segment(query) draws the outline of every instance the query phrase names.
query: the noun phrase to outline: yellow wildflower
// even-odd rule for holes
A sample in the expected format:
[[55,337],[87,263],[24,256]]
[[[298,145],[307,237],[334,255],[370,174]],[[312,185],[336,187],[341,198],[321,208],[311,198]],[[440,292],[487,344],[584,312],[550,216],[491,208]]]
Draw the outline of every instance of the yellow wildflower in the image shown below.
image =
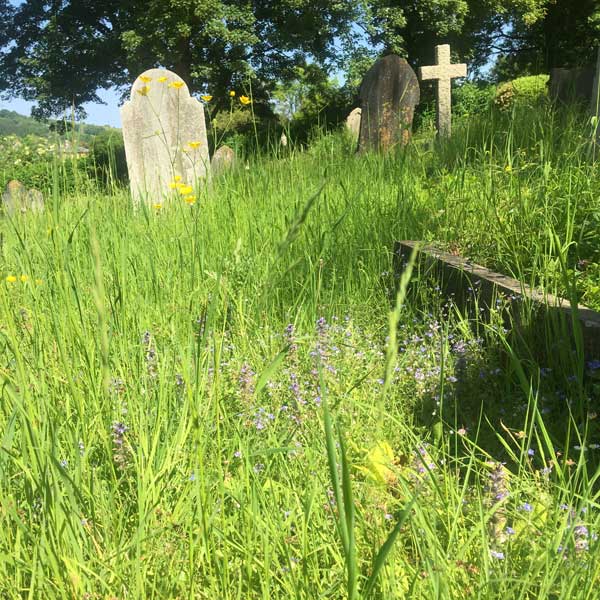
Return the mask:
[[10,283],[14,283],[17,281],[17,277],[13,275],[10,275],[6,277],[6,282]]
[[236,92],[232,90],[232,91],[229,92],[229,96],[233,98],[234,96],[235,98]]
[[147,83],[148,83],[153,80],[151,79],[153,78],[143,75],[139,76],[139,78],[142,82]]
[[169,87],[177,89],[180,89],[185,85],[184,82],[178,81],[174,81],[170,83],[169,82],[168,87]]
[[193,187],[188,185],[184,185],[180,187],[179,188],[179,192],[182,196],[186,196],[192,193],[193,191]]
[[153,203],[153,208],[158,211],[162,208],[163,205],[160,203],[155,203],[154,205]]
[[202,95],[201,98],[203,101],[207,102],[207,103],[211,101],[213,97],[212,95]]
[[247,96],[243,95],[239,97],[240,101],[243,105],[247,105],[251,103],[251,99]]
[[162,76],[157,79],[158,82],[162,83],[166,82],[168,78],[166,76]]
[[196,196],[192,195],[187,195],[189,196],[184,197],[184,200],[187,204],[192,205],[196,202]]
[[510,173],[512,172],[512,167],[509,163],[505,168],[505,172]]
[[20,281],[23,283],[27,282],[29,279],[29,277],[27,275],[23,274],[20,277]]
[[137,88],[137,93],[138,93],[143,96],[147,96],[150,90],[150,87],[147,85],[145,85],[138,89]]
[[177,182],[181,181],[182,179],[183,178],[179,175],[175,175],[174,177],[174,181]]
[[188,141],[188,146],[189,146],[194,149],[196,149],[200,147],[201,143],[200,141],[190,141],[189,143]]
[[40,278],[36,279],[35,281],[37,285],[41,285],[42,283],[42,279],[38,279]]

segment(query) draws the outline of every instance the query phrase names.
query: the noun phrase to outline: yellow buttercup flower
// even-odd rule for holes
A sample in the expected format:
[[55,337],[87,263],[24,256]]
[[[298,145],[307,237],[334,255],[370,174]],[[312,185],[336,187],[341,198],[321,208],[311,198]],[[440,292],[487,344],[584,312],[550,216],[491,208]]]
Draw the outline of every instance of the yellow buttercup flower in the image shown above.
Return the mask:
[[189,143],[188,141],[188,146],[189,146],[194,149],[196,149],[200,147],[201,143],[200,141],[190,141]]
[[158,211],[162,208],[163,205],[160,203],[155,203],[154,205],[153,203],[153,208]]
[[10,275],[6,277],[6,282],[9,283],[14,283],[17,281],[17,277],[13,275]]
[[149,91],[150,91],[150,87],[147,85],[145,85],[138,89],[137,88],[137,93],[141,94],[143,96],[147,96]]
[[158,82],[162,83],[166,82],[168,78],[166,76],[162,76],[157,79]]
[[247,105],[251,103],[251,99],[247,96],[243,95],[239,97],[240,101],[243,105]]
[[170,83],[169,82],[168,87],[169,87],[177,89],[180,89],[185,85],[184,82],[178,81],[174,81]]
[[180,182],[182,179],[183,178],[179,175],[175,175],[174,177],[174,181],[176,182]]
[[139,76],[139,79],[145,83],[150,83],[148,82],[152,81],[152,78],[144,75],[140,75],[142,76]]
[[193,187],[188,185],[184,185],[180,187],[179,188],[179,192],[182,196],[186,196],[192,193],[193,191]]
[[20,281],[24,283],[28,281],[29,279],[29,277],[27,275],[23,274],[20,277]]
[[203,101],[207,102],[207,103],[211,101],[213,97],[212,95],[202,95],[201,98]]
[[196,202],[196,196],[192,195],[191,195],[184,197],[184,200],[187,204],[192,205]]
[[233,98],[234,96],[235,98],[236,92],[232,90],[232,91],[229,92],[229,96]]

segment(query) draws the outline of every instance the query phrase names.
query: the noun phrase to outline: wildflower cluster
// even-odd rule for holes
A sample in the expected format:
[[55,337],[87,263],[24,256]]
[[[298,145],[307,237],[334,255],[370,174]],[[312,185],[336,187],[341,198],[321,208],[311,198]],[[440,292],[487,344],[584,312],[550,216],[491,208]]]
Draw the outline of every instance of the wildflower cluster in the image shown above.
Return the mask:
[[[182,181],[182,177],[177,174],[169,184],[170,189],[176,190],[178,194],[182,197],[185,203],[191,206],[194,205],[197,199],[196,195],[194,195],[194,191],[193,186],[186,183]],[[188,145],[192,145],[193,144],[192,148],[197,148],[200,144],[200,142],[189,142]]]

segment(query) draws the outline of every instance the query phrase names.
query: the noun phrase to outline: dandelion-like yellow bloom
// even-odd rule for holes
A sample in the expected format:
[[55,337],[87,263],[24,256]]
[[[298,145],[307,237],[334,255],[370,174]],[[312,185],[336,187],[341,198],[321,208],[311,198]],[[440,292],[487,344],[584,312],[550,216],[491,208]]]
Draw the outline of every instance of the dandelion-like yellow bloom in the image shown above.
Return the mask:
[[201,143],[200,141],[190,141],[189,143],[188,141],[188,146],[189,146],[194,149],[196,149],[200,147]]
[[243,95],[239,97],[240,101],[243,105],[247,105],[251,103],[251,99],[247,96]]
[[10,275],[6,277],[6,282],[9,283],[14,283],[17,281],[17,277],[13,275]]
[[145,85],[137,89],[137,94],[138,93],[143,96],[147,96],[150,90],[150,87],[147,85]]
[[152,78],[144,75],[140,75],[142,76],[139,76],[139,79],[145,83],[150,83],[148,82],[152,81]]
[[158,211],[162,208],[163,205],[160,203],[155,203],[154,205],[153,203],[153,208]]
[[185,84],[182,82],[178,81],[174,81],[170,83],[169,82],[168,87],[169,87],[177,89],[181,89]]
[[157,79],[158,82],[162,83],[166,82],[168,78],[166,76],[162,76]]
[[187,204],[192,205],[196,202],[196,196],[192,195],[187,195],[189,196],[184,197],[184,200]]
[[23,274],[20,277],[20,281],[24,283],[28,281],[29,279],[29,277],[27,275]]
[[180,182],[182,179],[183,178],[179,175],[175,175],[174,177],[174,181],[176,182]]
[[188,185],[184,185],[180,187],[179,188],[179,192],[182,196],[186,196],[192,193],[193,191],[193,187]]
[[208,102],[207,103],[211,101],[213,97],[212,95],[202,95],[201,98],[204,102]]
[[235,98],[236,92],[232,90],[232,91],[229,92],[229,96],[233,98],[234,96]]

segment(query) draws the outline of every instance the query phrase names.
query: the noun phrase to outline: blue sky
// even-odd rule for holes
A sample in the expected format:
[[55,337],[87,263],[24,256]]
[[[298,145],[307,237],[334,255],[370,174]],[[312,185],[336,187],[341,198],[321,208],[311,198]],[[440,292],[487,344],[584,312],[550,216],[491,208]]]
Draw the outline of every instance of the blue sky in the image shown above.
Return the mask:
[[[88,115],[86,122],[88,123],[102,125],[110,125],[114,127],[120,127],[119,104],[119,95],[113,90],[100,90],[98,95],[107,104],[87,103],[83,105]],[[0,109],[5,109],[12,110],[24,115],[29,115],[34,102],[30,102],[16,98],[18,99],[4,100],[0,99]],[[24,0],[9,0],[12,5],[17,6],[22,4]]]
[[[121,127],[119,112],[119,94],[112,90],[101,90],[98,95],[108,104],[87,103],[83,105],[89,116],[85,119],[87,123],[117,127]],[[21,114],[28,115],[34,103],[20,99],[4,100],[0,99],[0,109],[6,109],[15,111]]]

